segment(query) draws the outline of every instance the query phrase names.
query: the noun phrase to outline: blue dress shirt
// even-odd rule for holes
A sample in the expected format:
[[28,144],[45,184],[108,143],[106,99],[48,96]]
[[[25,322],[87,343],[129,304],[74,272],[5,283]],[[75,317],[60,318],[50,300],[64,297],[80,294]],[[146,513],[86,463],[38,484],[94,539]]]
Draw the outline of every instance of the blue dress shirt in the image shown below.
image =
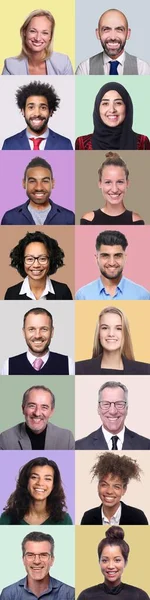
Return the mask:
[[[75,600],[75,593],[74,588],[50,576],[50,581],[49,586],[45,592],[41,593],[38,597],[38,599],[42,598],[42,600]],[[25,578],[3,589],[1,595],[1,600],[37,600],[37,596],[29,589],[27,587],[27,578]]]
[[150,300],[150,292],[143,287],[139,285],[124,277],[123,276],[116,288],[116,293],[112,296],[106,292],[105,288],[100,278],[86,285],[78,290],[75,296],[76,301],[77,300],[114,300],[112,299],[119,300]]

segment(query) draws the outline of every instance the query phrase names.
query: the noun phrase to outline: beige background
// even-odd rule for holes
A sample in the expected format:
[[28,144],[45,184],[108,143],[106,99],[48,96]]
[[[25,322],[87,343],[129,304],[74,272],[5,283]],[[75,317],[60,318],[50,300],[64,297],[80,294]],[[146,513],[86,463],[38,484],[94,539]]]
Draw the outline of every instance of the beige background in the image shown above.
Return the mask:
[[[98,561],[97,548],[98,544],[105,536],[106,526],[89,526],[82,527],[76,526],[75,530],[76,532],[76,599],[81,591],[86,588],[103,582],[103,577],[101,573]],[[145,592],[150,593],[149,562],[150,534],[150,527],[140,526],[124,526],[125,539],[130,547],[128,562],[122,577],[123,582],[143,589]]]
[[[91,211],[100,208],[104,207],[104,200],[102,196],[101,191],[98,187],[98,170],[105,159],[106,152],[102,151],[91,152],[83,151],[81,152],[76,152],[75,162],[76,160],[76,224],[79,224],[81,218],[85,212]],[[149,170],[149,152],[137,151],[118,151],[118,153],[126,163],[129,170],[129,175],[130,185],[125,197],[125,205],[128,210],[132,210],[139,213],[144,220],[146,224],[150,224],[150,204],[148,200],[149,192],[148,176]]]
[[102,376],[96,375],[94,376],[79,376],[75,378],[75,437],[78,439],[88,435],[92,432],[100,427],[102,423],[97,411],[98,405],[98,391],[103,384],[109,381],[114,381],[123,383],[128,389],[128,411],[125,424],[128,428],[145,437],[150,438],[150,376],[126,376]]
[[32,226],[14,226],[8,227],[10,226],[1,227],[0,244],[0,271],[3,275],[0,282],[0,299],[3,299],[7,288],[16,284],[23,280],[16,269],[10,266],[10,260],[9,256],[10,252],[26,234],[29,230],[29,232],[41,231],[58,242],[59,246],[64,252],[65,256],[64,261],[65,265],[57,270],[57,271],[51,278],[60,282],[66,283],[72,291],[72,295],[74,296],[74,229],[69,225],[61,227],[56,225],[40,226]]
[[[95,463],[98,456],[102,455],[105,452],[95,451],[85,451],[77,450],[75,454],[75,479],[76,483],[75,502],[75,523],[79,525],[84,512],[90,509],[100,505],[101,502],[98,495],[97,489],[98,481],[96,477],[92,481],[92,476],[90,472],[92,467]],[[143,510],[149,522],[150,522],[150,468],[149,470],[150,462],[150,458],[149,451],[121,451],[116,453],[120,455],[125,455],[132,458],[137,461],[143,472],[141,476],[141,482],[132,480],[128,484],[127,490],[123,496],[122,501],[129,505]]]
[[[149,301],[122,301],[113,302],[113,306],[116,306],[124,312],[129,321],[131,336],[136,360],[148,363],[150,363],[150,305]],[[76,343],[75,356],[77,361],[91,358],[92,354],[93,342],[95,329],[98,316],[103,309],[104,308],[111,305],[110,301],[87,301],[86,302],[78,301],[75,304],[75,321]]]

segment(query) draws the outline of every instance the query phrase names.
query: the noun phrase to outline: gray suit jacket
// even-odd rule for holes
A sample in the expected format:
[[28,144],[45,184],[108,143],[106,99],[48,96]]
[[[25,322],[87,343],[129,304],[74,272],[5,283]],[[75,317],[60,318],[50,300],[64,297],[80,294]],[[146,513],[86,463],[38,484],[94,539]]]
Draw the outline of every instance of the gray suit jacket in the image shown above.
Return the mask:
[[[102,427],[101,427],[87,436],[75,442],[75,449],[90,450],[98,449],[101,450],[108,450],[108,446],[106,442],[105,438],[103,434]],[[128,450],[132,449],[135,450],[150,449],[150,439],[144,437],[132,431],[125,427],[125,432],[123,445],[122,450]]]
[[[58,75],[73,74],[72,66],[70,60],[68,56],[60,53],[53,52],[51,56],[46,61],[46,67],[48,75]],[[3,68],[2,75],[29,75],[28,66],[28,61],[26,57],[20,59],[17,57],[11,57],[5,59]]]
[[[30,439],[27,434],[25,426],[25,423],[20,423],[15,426],[5,431],[0,434],[0,450],[9,450],[11,449],[16,450],[32,450]],[[45,440],[45,449],[62,449],[74,449],[75,446],[74,439],[72,432],[66,429],[63,429],[48,422]]]

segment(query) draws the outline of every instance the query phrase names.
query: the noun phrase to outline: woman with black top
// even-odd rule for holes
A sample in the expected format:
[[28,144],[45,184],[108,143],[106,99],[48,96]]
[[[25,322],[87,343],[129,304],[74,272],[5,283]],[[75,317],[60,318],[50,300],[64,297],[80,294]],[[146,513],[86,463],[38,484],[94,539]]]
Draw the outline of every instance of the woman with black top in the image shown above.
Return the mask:
[[127,191],[129,183],[129,171],[125,162],[119,155],[118,153],[109,151],[106,155],[106,159],[102,164],[98,171],[99,177],[99,187],[101,190],[105,203],[103,209],[94,210],[88,213],[84,214],[80,221],[80,224],[87,225],[118,225],[116,224],[125,225],[143,225],[144,221],[138,213],[126,209],[124,202],[125,195]]
[[143,590],[134,586],[127,584],[121,582],[121,577],[127,563],[130,550],[129,546],[124,539],[124,532],[122,528],[118,526],[112,526],[106,531],[105,535],[106,537],[102,539],[98,546],[98,558],[101,570],[104,577],[104,583],[96,585],[82,591],[76,600],[106,600],[110,600],[110,597],[116,595],[116,600],[149,600],[148,594]]

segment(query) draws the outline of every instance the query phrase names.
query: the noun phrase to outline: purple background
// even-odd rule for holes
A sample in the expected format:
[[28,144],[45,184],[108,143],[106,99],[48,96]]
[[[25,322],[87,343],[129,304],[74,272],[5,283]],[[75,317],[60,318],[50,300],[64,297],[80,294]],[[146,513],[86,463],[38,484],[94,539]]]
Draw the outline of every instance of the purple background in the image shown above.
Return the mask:
[[25,169],[28,164],[34,157],[39,156],[47,161],[52,166],[53,174],[55,181],[55,187],[51,194],[51,197],[54,202],[71,210],[75,211],[75,177],[74,173],[75,169],[75,151],[45,151],[31,152],[30,150],[25,152],[17,151],[14,152],[10,151],[4,152],[0,151],[0,162],[1,184],[0,221],[6,211],[27,201],[26,191],[22,188],[22,181]]
[[67,511],[72,518],[73,522],[75,522],[75,508],[74,504],[75,492],[75,462],[74,451],[61,450],[51,451],[22,451],[22,452],[8,450],[5,452],[0,452],[0,479],[3,484],[1,487],[0,502],[0,515],[3,511],[3,509],[10,495],[16,489],[16,481],[18,477],[19,469],[29,461],[37,457],[46,457],[56,462],[60,472],[63,486],[66,497]]

